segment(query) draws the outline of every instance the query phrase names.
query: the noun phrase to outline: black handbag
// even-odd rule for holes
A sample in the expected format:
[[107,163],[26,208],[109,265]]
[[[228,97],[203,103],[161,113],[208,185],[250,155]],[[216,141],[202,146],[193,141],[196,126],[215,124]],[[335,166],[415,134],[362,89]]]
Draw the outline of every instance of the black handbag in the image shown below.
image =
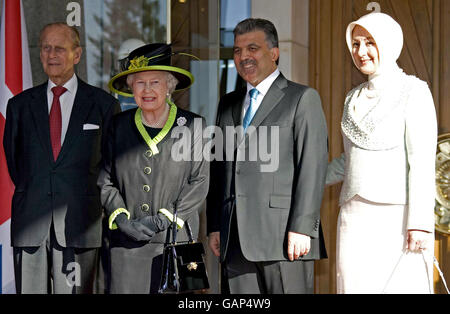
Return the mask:
[[187,293],[202,290],[209,289],[209,282],[206,267],[204,260],[205,251],[202,243],[193,241],[192,233],[188,221],[184,224],[189,238],[189,242],[176,242],[177,232],[178,232],[176,223],[177,217],[175,209],[173,222],[171,227],[172,231],[172,241],[165,244],[163,255],[163,263],[161,279],[158,293],[163,294],[174,294]]

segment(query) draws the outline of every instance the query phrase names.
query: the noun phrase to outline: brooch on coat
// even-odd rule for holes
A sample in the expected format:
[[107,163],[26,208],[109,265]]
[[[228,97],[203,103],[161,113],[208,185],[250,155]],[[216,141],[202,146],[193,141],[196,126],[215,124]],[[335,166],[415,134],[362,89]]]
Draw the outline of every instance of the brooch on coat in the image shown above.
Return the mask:
[[187,120],[185,117],[179,117],[177,120],[177,125],[180,126],[184,126],[186,124]]

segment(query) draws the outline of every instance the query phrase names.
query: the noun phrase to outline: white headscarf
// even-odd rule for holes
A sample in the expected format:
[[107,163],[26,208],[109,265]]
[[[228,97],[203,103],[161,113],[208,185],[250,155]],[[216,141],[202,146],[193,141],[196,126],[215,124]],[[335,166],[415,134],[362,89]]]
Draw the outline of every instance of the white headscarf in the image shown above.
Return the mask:
[[[346,31],[346,40],[348,48],[352,56],[353,61],[356,65],[352,52],[352,37],[353,31],[356,25],[362,26],[365,29],[370,33],[375,41],[378,48],[379,60],[379,67],[375,73],[369,76],[369,80],[373,88],[377,88],[377,85],[385,85],[375,81],[382,81],[386,84],[390,76],[403,72],[397,65],[397,60],[401,53],[403,46],[403,33],[401,27],[393,18],[386,14],[382,13],[370,13],[349,24]],[[383,75],[383,79],[378,78]]]
[[407,97],[408,89],[405,89],[407,75],[398,66],[396,62],[401,53],[403,45],[403,33],[399,24],[388,15],[381,13],[371,13],[348,25],[346,33],[346,39],[349,50],[353,59],[352,48],[352,34],[355,26],[359,25],[368,31],[376,42],[378,48],[379,64],[377,71],[369,76],[368,84],[363,84],[351,91],[347,97],[345,104],[341,126],[346,137],[356,145],[368,150],[388,150],[404,144],[404,125],[403,121],[404,101]]

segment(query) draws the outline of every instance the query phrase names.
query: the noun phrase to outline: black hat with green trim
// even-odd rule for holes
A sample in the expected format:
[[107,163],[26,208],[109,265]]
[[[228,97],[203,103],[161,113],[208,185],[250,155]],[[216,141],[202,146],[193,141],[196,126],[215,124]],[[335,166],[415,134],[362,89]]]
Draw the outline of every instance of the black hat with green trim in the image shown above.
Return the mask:
[[146,71],[164,71],[169,72],[176,77],[179,81],[174,91],[180,91],[188,88],[194,83],[194,76],[188,71],[171,65],[172,56],[176,54],[191,55],[182,53],[173,53],[170,44],[160,43],[153,43],[138,48],[130,52],[129,56],[122,60],[121,61],[122,72],[116,75],[109,81],[108,86],[110,90],[123,96],[133,97],[133,93],[127,83],[127,76],[130,74]]

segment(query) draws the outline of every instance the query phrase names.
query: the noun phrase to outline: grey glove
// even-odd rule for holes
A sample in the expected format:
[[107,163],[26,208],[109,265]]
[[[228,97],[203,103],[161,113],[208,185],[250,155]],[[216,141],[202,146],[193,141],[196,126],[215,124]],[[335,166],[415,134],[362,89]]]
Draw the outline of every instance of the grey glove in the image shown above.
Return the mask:
[[122,213],[117,216],[114,221],[117,225],[119,230],[135,241],[150,241],[154,235],[156,233],[150,229],[146,226],[140,222],[136,220],[129,220],[126,214]]
[[156,214],[158,215],[150,216],[145,216],[139,219],[138,221],[144,225],[146,227],[155,233],[157,233],[165,230],[170,226],[172,222],[164,215],[160,213]]

